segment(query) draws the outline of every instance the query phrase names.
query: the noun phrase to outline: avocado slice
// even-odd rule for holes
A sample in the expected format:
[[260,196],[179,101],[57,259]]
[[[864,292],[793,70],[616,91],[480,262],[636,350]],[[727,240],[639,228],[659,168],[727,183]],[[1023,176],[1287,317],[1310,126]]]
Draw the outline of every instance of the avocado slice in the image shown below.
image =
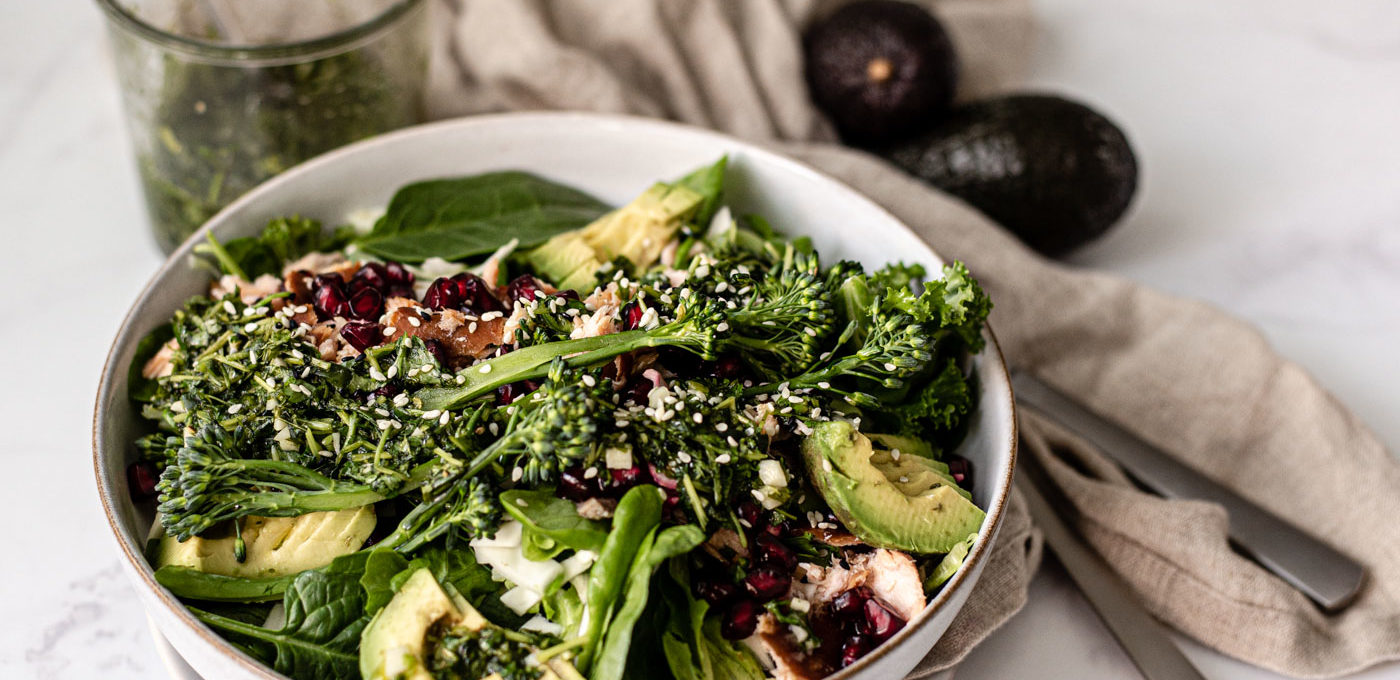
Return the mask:
[[[376,614],[361,634],[360,655],[361,677],[365,680],[432,680],[432,675],[425,660],[428,638],[433,631],[453,630],[478,631],[493,625],[454,590],[445,589],[437,582],[430,569],[420,568],[412,573],[387,605]],[[544,663],[540,680],[583,680],[581,676],[569,661],[555,657]]]
[[605,263],[620,257],[626,258],[639,270],[648,268],[658,260],[663,249],[685,222],[695,216],[704,203],[704,197],[692,189],[676,184],[657,183],[627,205],[604,215],[581,229],[557,235],[528,254],[527,259],[536,272],[555,283],[561,289],[582,290],[591,283],[595,272]]
[[[872,464],[878,457],[880,462],[876,463],[891,481],[896,481],[903,476],[923,475],[930,472],[941,478],[941,483],[952,485],[964,497],[971,501],[971,493],[958,485],[947,464],[936,459],[933,447],[926,442],[910,437],[898,435],[870,433],[866,435],[872,440],[873,444],[883,447],[884,451],[877,450],[872,458]],[[894,450],[900,452],[900,458],[896,460],[893,455]]]
[[243,578],[268,578],[294,574],[328,565],[335,558],[359,550],[375,528],[376,516],[372,504],[357,508],[304,514],[299,516],[274,518],[251,516],[237,519],[246,548],[246,558],[240,563],[235,555],[236,534],[231,528],[216,535],[196,536],[182,542],[169,535],[162,535],[156,546],[155,564],[157,568],[169,565],[189,567],[206,573]]
[[870,545],[926,554],[947,552],[979,530],[986,514],[962,494],[955,484],[935,472],[935,467],[924,464],[921,456],[902,456],[896,461],[889,451],[876,451],[870,439],[856,430],[849,422],[833,421],[818,424],[802,444],[801,449],[812,481],[833,512],[852,533]]

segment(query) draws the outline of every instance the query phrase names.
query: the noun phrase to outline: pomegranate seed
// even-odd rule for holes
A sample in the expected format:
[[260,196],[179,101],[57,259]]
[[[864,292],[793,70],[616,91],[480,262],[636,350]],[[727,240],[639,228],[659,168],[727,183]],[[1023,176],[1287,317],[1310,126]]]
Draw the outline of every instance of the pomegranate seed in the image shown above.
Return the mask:
[[321,318],[346,317],[349,313],[349,302],[343,284],[338,279],[334,282],[327,282],[314,289],[313,302],[316,311]]
[[706,367],[706,373],[711,377],[725,379],[732,379],[738,377],[742,368],[742,364],[736,357],[730,356],[724,356],[713,362],[709,362]]
[[695,596],[712,604],[719,604],[731,600],[739,594],[739,589],[735,584],[726,582],[702,580],[696,582],[693,587]]
[[568,500],[579,502],[603,495],[602,480],[596,476],[591,478],[585,477],[585,469],[581,467],[574,467],[566,470],[561,474],[559,490],[562,497]]
[[857,627],[861,632],[879,641],[887,639],[899,630],[905,625],[904,620],[873,599],[867,599],[864,604],[864,618]]
[[638,302],[634,301],[626,304],[621,310],[623,325],[625,330],[633,330],[638,328],[644,315],[644,310]]
[[954,455],[950,455],[946,461],[953,479],[964,489],[970,491],[972,487],[972,470],[970,461],[960,456]]
[[622,389],[623,398],[633,404],[647,404],[649,400],[649,393],[655,386],[649,381],[644,379],[639,379],[632,382]]
[[479,315],[494,311],[505,311],[505,307],[492,293],[489,286],[480,277],[470,273],[464,272],[454,276],[452,280],[456,283],[459,292],[462,311],[470,314]]
[[538,384],[533,381],[526,380],[501,386],[497,388],[497,402],[502,405],[507,405],[538,388]]
[[615,469],[609,470],[611,480],[606,487],[610,494],[620,497],[629,489],[638,485],[650,481],[649,475],[641,465],[636,465],[626,469]]
[[570,289],[558,291],[555,295],[563,299],[577,302],[581,301],[580,295],[577,291]]
[[524,274],[511,281],[507,286],[507,299],[512,302],[520,301],[525,302],[542,299],[545,295],[538,280],[529,274]]
[[832,613],[839,618],[864,617],[864,604],[874,595],[867,586],[859,586],[843,592],[833,599],[831,606]]
[[367,321],[351,321],[340,329],[340,334],[352,346],[362,352],[381,343],[383,339],[381,327],[375,323]]
[[446,350],[441,342],[433,339],[424,339],[423,342],[426,350],[441,364],[445,364],[447,360],[447,355]]
[[382,396],[388,398],[395,396],[402,391],[402,387],[391,384],[385,384],[371,393],[377,396]]
[[405,298],[409,300],[416,300],[416,294],[412,285],[395,284],[391,284],[385,292],[385,298]]
[[377,320],[384,310],[384,296],[379,290],[374,288],[364,287],[353,293],[350,298],[348,305],[350,318],[362,320]]
[[437,279],[430,284],[422,300],[423,304],[433,310],[454,309],[460,306],[462,301],[461,293],[456,282],[451,279],[443,277]]
[[391,261],[384,263],[384,274],[390,283],[396,285],[406,285],[410,286],[416,281],[413,273],[400,263]]
[[872,650],[875,645],[868,639],[862,636],[854,636],[843,643],[841,650],[841,668],[849,666]]
[[759,613],[757,604],[751,600],[744,599],[735,602],[726,613],[721,626],[721,633],[724,638],[731,640],[739,640],[752,636],[757,626]]
[[325,273],[314,276],[313,287],[319,287],[328,285],[338,287],[343,287],[345,283],[345,279],[340,275],[336,273]]
[[130,495],[134,501],[143,501],[157,496],[157,484],[159,480],[159,475],[152,464],[145,462],[138,462],[130,465],[127,469],[127,478]]
[[349,285],[352,292],[367,288],[371,288],[383,292],[389,284],[386,268],[382,263],[370,262],[362,266],[352,277]]
[[761,510],[757,504],[749,500],[740,503],[736,510],[738,518],[747,525],[747,528],[754,528],[758,527],[761,521]]
[[767,533],[760,533],[755,539],[752,545],[751,551],[759,565],[772,568],[780,571],[789,574],[797,567],[798,559],[794,552],[777,538]]
[[761,567],[761,568],[750,571],[744,580],[744,586],[749,593],[761,602],[765,602],[776,599],[787,592],[791,581],[789,576],[775,569]]

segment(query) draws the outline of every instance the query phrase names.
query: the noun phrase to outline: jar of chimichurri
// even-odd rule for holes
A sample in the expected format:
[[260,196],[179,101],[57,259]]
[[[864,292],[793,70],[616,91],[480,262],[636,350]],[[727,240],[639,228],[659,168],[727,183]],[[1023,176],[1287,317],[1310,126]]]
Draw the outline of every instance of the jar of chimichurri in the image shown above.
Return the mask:
[[160,247],[168,253],[221,208],[256,185],[303,160],[348,143],[421,121],[429,50],[427,2],[415,0],[97,0],[108,15],[112,46],[151,224]]

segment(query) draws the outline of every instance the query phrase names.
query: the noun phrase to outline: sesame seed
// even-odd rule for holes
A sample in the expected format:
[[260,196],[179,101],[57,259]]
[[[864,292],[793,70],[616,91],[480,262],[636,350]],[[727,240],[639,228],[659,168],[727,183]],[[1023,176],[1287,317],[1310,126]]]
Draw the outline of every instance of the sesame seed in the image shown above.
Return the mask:
[[400,393],[393,398],[393,402],[397,407],[401,407],[407,404],[409,400],[409,397],[407,393]]
[[590,467],[590,468],[585,469],[583,475],[585,479],[592,479],[598,476],[598,472],[597,468]]
[[469,333],[475,333],[478,327],[477,322],[473,321],[469,323],[468,328]]
[[798,396],[789,396],[788,399],[789,402],[795,404],[799,404],[803,402],[802,398]]
[[398,373],[398,368],[397,364],[391,366],[385,375],[389,379],[393,379]]
[[726,442],[731,446],[736,448],[739,446],[739,442],[731,435],[726,438]]
[[896,449],[891,449],[890,453],[892,460],[897,461],[900,459],[901,453],[900,449],[894,448]]
[[388,326],[383,329],[382,334],[385,337],[391,337],[397,331],[397,327],[393,326]]
[[698,424],[703,422],[703,416],[701,413],[697,412],[692,415],[692,421]]
[[884,365],[885,370],[892,372],[898,368],[895,364],[886,362]]
[[478,371],[482,374],[489,374],[492,369],[492,365],[488,363],[482,365]]
[[[523,469],[518,466],[513,469],[511,475],[512,481],[520,481],[523,476]],[[517,499],[518,504],[525,508],[525,503],[519,503],[519,501],[523,501],[523,499]]]
[[451,414],[449,411],[444,411],[439,419],[439,425],[446,426],[450,420]]
[[684,464],[688,464],[692,461],[692,457],[686,452],[682,451],[678,453],[677,457],[680,462]]
[[726,322],[722,322],[715,327],[718,332],[724,332],[729,330],[729,324]]
[[370,372],[370,377],[374,380],[380,382],[385,382],[387,379],[385,375],[377,368],[371,367]]
[[238,413],[242,408],[242,404],[233,404],[228,408],[227,412],[232,415]]
[[907,476],[900,476],[897,480],[901,483],[908,483],[909,479]]
[[493,422],[488,425],[488,429],[493,436],[497,435],[499,430],[497,423]]
[[728,284],[722,281],[716,285],[715,290],[716,293],[722,293],[728,290]]
[[244,326],[244,331],[247,333],[252,333],[256,331],[258,327],[258,322],[250,322]]
[[408,321],[410,325],[416,328],[421,326],[421,321],[418,317],[414,316],[408,316]]
[[233,315],[237,313],[237,311],[235,307],[230,301],[226,300],[223,303],[223,308],[226,313]]
[[435,409],[427,411],[422,414],[422,418],[427,420],[436,419],[441,413],[441,411]]
[[727,431],[729,427],[728,423],[720,422],[715,425],[715,430],[722,433]]
[[583,384],[589,387],[593,387],[597,385],[596,380],[593,376],[585,374],[582,378]]
[[823,381],[818,383],[817,382],[817,387],[824,390],[830,389],[831,386],[829,382]]
[[309,312],[309,307],[306,305],[299,305],[294,308],[295,313],[299,314],[303,314]]
[[485,313],[481,317],[481,321],[491,321],[502,317],[505,315],[501,312],[497,311],[493,311]]

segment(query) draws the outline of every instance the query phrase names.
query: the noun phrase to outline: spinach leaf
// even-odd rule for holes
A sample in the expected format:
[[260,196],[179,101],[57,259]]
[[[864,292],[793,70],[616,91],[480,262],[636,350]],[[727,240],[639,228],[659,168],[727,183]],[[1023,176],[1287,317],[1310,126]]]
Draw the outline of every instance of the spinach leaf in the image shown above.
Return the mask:
[[578,515],[575,503],[554,496],[552,488],[531,490],[516,489],[504,492],[500,495],[501,503],[506,512],[523,524],[527,532],[550,539],[565,547],[577,550],[600,551],[607,537],[606,525],[602,522],[586,519]]
[[668,528],[652,535],[640,547],[627,577],[622,603],[608,625],[604,642],[589,676],[591,680],[622,680],[635,626],[646,609],[653,571],[669,559],[689,552],[705,541],[704,532],[694,525],[681,525]]
[[251,579],[206,573],[190,567],[167,565],[156,570],[154,576],[156,581],[181,598],[220,602],[254,602],[273,601],[281,598],[295,577],[291,575],[261,579]]
[[676,181],[675,184],[694,191],[704,197],[701,206],[693,218],[693,222],[703,228],[707,227],[723,201],[723,190],[728,156],[723,156],[716,163],[698,169]]
[[210,235],[207,243],[196,245],[194,250],[222,272],[250,281],[263,274],[279,276],[285,263],[297,259],[310,252],[338,250],[346,245],[352,235],[350,227],[341,227],[329,234],[325,233],[319,221],[293,216],[272,219],[258,236],[242,237],[221,244]]
[[364,613],[365,594],[359,583],[359,573],[332,572],[328,569],[323,571],[306,571],[298,575],[283,598],[287,621],[281,629],[273,630],[191,607],[191,611],[203,622],[221,631],[256,644],[249,649],[261,649],[267,662],[277,671],[292,677],[354,677],[358,672],[358,651],[360,634],[371,618]]
[[366,561],[364,571],[359,581],[366,594],[365,613],[371,615],[386,605],[393,598],[395,590],[392,584],[394,577],[408,568],[410,562],[394,550],[380,548],[370,552]]
[[505,171],[464,177],[423,181],[402,187],[395,193],[384,215],[370,232],[355,241],[362,250],[384,258],[407,262],[420,262],[434,255],[449,260],[460,260],[492,252],[514,237],[522,248],[539,244],[557,234],[584,226],[606,212],[609,206],[580,191],[525,172]]

